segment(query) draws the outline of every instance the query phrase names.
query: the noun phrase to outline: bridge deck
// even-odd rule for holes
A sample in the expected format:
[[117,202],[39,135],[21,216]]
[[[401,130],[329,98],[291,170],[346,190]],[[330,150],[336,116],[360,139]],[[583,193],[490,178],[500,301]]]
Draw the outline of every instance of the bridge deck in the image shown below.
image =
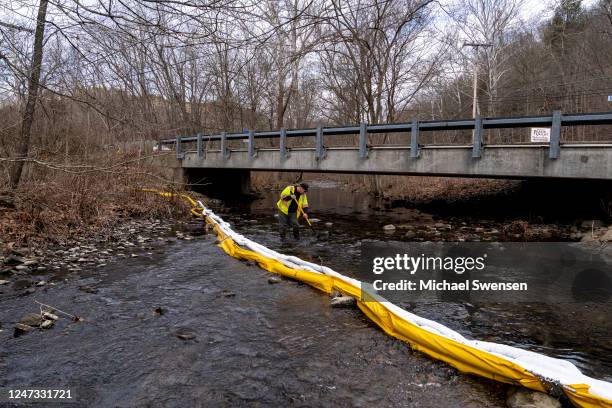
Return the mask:
[[258,149],[255,157],[251,157],[248,150],[232,150],[224,160],[221,151],[207,151],[204,157],[199,157],[196,152],[184,152],[182,163],[183,168],[218,169],[238,169],[256,171],[290,171],[332,173],[388,174],[403,175],[508,178],[562,178],[585,179],[612,179],[612,144],[564,144],[557,159],[549,159],[549,145],[487,145],[483,150],[480,158],[472,158],[472,146],[427,146],[420,149],[418,158],[410,158],[410,147],[387,146],[369,149],[367,158],[359,158],[359,148],[327,148],[325,158],[317,161],[315,148],[291,149],[288,157],[281,161],[279,149]]

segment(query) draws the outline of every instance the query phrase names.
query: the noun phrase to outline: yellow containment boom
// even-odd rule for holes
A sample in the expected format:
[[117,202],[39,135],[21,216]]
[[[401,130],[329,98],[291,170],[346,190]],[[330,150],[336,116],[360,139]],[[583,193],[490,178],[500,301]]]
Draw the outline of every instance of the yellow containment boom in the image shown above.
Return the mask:
[[201,202],[183,194],[166,193],[153,190],[144,190],[158,193],[167,197],[179,196],[192,205],[191,213],[203,219],[212,226],[219,240],[219,246],[229,255],[238,259],[255,261],[264,270],[306,283],[328,294],[334,290],[356,298],[359,309],[388,334],[409,344],[412,348],[449,364],[459,370],[509,384],[518,385],[542,392],[562,391],[578,407],[612,407],[612,384],[584,375],[570,362],[511,346],[469,339],[443,325],[408,312],[367,289],[362,290],[361,282],[338,273],[329,268],[276,252],[257,243],[233,231],[229,224],[216,215]]

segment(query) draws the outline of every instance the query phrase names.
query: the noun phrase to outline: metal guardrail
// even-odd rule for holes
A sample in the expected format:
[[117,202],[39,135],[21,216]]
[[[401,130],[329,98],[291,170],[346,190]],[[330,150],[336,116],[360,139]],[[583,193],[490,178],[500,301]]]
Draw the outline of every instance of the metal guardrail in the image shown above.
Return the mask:
[[337,127],[323,127],[303,129],[285,129],[266,131],[257,131],[249,130],[240,132],[212,134],[208,135],[200,134],[193,136],[179,136],[173,139],[160,140],[160,144],[176,144],[177,157],[182,157],[181,143],[186,142],[197,142],[197,152],[199,157],[204,157],[203,141],[220,140],[223,157],[227,157],[227,144],[228,140],[248,139],[248,151],[250,157],[256,157],[255,139],[272,138],[280,138],[279,148],[282,161],[287,157],[286,137],[294,137],[315,136],[315,157],[319,160],[325,158],[324,136],[359,134],[359,158],[367,158],[368,153],[367,140],[367,134],[411,132],[410,152],[410,158],[418,158],[421,147],[419,143],[419,133],[425,131],[466,130],[474,130],[473,136],[472,157],[477,158],[481,156],[483,146],[482,135],[484,129],[522,128],[531,127],[551,127],[551,131],[549,147],[549,159],[558,159],[561,147],[560,140],[560,135],[562,126],[597,125],[612,124],[612,112],[573,114],[564,115],[559,111],[554,111],[552,115],[546,116],[482,118],[440,121],[415,121],[402,123],[369,125],[364,123],[358,125]]

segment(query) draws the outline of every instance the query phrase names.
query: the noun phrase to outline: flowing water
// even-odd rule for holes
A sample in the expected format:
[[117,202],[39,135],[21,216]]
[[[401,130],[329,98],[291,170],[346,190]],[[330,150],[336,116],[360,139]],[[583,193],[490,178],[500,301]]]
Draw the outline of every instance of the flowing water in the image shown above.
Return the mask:
[[[432,360],[384,334],[356,309],[330,309],[328,296],[290,279],[271,286],[266,279],[272,275],[252,265],[230,258],[217,247],[213,235],[203,235],[192,241],[177,241],[153,251],[152,255],[115,262],[26,297],[10,296],[0,299],[0,345],[0,388],[16,387],[73,388],[77,401],[70,406],[164,406],[175,407],[240,405],[269,406],[318,406],[325,405],[356,406],[472,407],[505,406],[507,386],[460,373],[443,363]],[[537,305],[524,306],[494,305],[484,307],[456,304],[403,305],[423,317],[434,319],[470,337],[510,344],[570,360],[586,373],[612,382],[609,315],[588,306],[570,309]],[[359,265],[359,241],[401,239],[403,232],[384,236],[380,227],[391,222],[428,226],[434,222],[430,215],[407,209],[386,210],[382,204],[363,195],[346,193],[319,185],[308,197],[321,222],[317,223],[318,237],[304,229],[301,243],[281,242],[276,231],[274,208],[275,195],[270,193],[248,204],[228,204],[220,214],[244,235],[272,248],[324,264],[350,276]],[[32,298],[83,317],[84,323],[60,319],[54,328],[13,338],[11,327],[24,313],[37,311]],[[444,219],[468,237],[481,221],[465,218]],[[423,232],[449,240],[451,232],[436,233],[424,227]],[[98,293],[87,293],[78,289],[85,285],[96,288]]]

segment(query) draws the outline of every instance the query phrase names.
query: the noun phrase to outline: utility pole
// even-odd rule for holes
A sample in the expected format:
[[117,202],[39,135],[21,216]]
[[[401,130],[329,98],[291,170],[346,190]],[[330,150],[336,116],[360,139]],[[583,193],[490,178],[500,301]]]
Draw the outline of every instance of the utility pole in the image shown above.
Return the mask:
[[473,66],[473,104],[472,117],[476,119],[476,115],[480,113],[478,106],[477,92],[478,72],[478,64],[477,66],[478,48],[481,47],[489,47],[493,44],[487,43],[469,43],[465,42],[462,47],[470,47],[474,48],[475,52]]
[[[477,66],[478,58],[478,51],[479,47],[490,47],[492,44],[484,43],[469,43],[465,42],[462,47],[472,47],[475,51],[474,55],[473,68],[473,103],[472,116],[475,120],[480,113],[478,105],[478,96],[477,92],[478,74],[478,64]],[[476,146],[476,126],[472,133],[472,143]],[[479,140],[478,144],[482,143]]]

